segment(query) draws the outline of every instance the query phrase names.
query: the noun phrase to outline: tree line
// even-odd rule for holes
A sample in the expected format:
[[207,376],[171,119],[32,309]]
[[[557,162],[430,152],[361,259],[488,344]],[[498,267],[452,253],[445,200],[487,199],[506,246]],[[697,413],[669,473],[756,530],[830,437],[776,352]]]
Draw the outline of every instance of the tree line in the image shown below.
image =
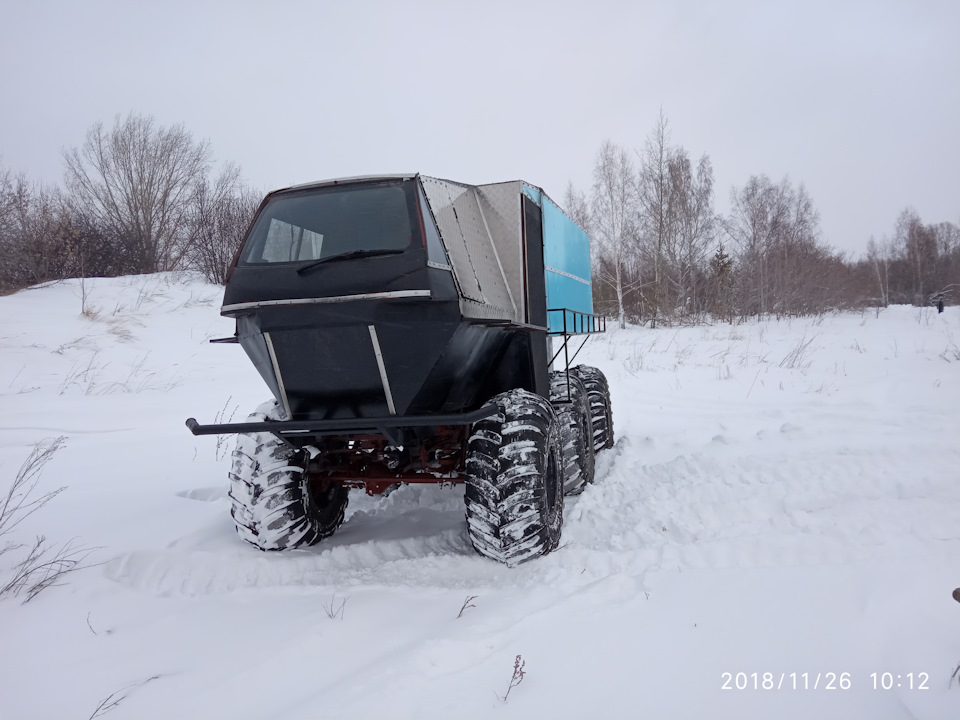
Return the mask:
[[715,186],[711,162],[707,154],[694,161],[684,147],[671,144],[669,122],[662,112],[640,150],[632,151],[607,140],[596,154],[591,192],[585,193],[568,184],[563,203],[571,216],[592,236],[595,311],[616,318],[622,328],[627,322],[657,324],[703,321],[708,315],[732,320],[756,315],[801,316],[833,310],[900,303],[924,304],[960,295],[960,228],[949,221],[927,226],[912,209],[903,210],[892,235],[878,242],[870,239],[865,257],[850,261],[822,239],[816,207],[804,184],[794,185],[787,177],[776,183],[764,174],[750,176],[744,185],[731,189],[729,214],[723,216],[714,211]]
[[123,118],[118,116],[110,129],[98,122],[89,129],[82,146],[64,151],[64,186],[46,186],[0,167],[0,291],[7,292],[43,282],[71,277],[102,277],[185,269],[200,270],[210,281],[222,283],[231,260],[261,200],[262,193],[245,186],[238,166],[229,162],[214,176],[210,143],[196,140],[182,125],[161,126],[151,117],[132,113]]
[[[925,224],[912,209],[903,210],[890,237],[869,240],[864,257],[850,261],[822,240],[816,204],[803,185],[756,174],[730,192],[730,210],[724,217],[716,212],[713,168],[708,155],[693,159],[684,147],[672,143],[668,118],[662,111],[640,150],[631,151],[608,140],[597,152],[589,194],[569,184],[562,205],[592,238],[595,307],[598,312],[618,319],[619,324],[696,322],[711,316],[732,320],[757,315],[797,316],[837,309],[902,303],[923,304],[942,296],[948,301],[960,294],[960,228],[954,223]],[[64,186],[44,186],[0,167],[0,291],[6,292],[51,280],[195,269],[220,284],[264,194],[246,186],[236,165],[228,163],[214,176],[210,143],[196,140],[182,125],[159,126],[152,117],[132,113],[115,119],[111,129],[98,122],[89,129],[82,146],[64,151]]]

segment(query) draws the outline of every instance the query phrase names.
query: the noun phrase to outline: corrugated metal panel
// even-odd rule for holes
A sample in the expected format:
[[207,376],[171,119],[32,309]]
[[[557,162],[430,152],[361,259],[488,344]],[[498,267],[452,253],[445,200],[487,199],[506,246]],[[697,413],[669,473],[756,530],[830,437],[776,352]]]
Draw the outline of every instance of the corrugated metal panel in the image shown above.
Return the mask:
[[[491,227],[487,214],[480,206],[480,197],[475,187],[440,179],[421,176],[423,187],[449,257],[464,300],[461,304],[464,314],[473,317],[487,317],[521,321],[501,266],[493,237],[502,231]],[[519,234],[512,242],[519,245]],[[511,243],[505,239],[506,246]]]
[[[589,240],[585,232],[565,214],[540,188],[518,181],[473,186],[421,175],[422,184],[461,292],[461,309],[467,317],[507,319],[521,324],[526,316],[525,269],[520,195],[525,194],[542,209],[547,308],[567,308],[585,313],[593,313]],[[562,329],[563,313],[550,313],[550,330]]]
[[484,301],[476,271],[472,264],[465,238],[460,226],[455,207],[456,200],[470,190],[469,186],[429,177],[421,176],[422,185],[455,274],[462,296],[480,303]]
[[483,211],[487,220],[513,302],[515,306],[515,317],[519,323],[525,317],[524,264],[520,200],[521,182],[513,181],[478,186]]
[[488,228],[485,215],[479,205],[480,200],[476,188],[471,188],[456,199],[454,206],[459,223],[473,267],[480,285],[483,301],[489,306],[513,314],[513,304],[492,238],[492,233]]

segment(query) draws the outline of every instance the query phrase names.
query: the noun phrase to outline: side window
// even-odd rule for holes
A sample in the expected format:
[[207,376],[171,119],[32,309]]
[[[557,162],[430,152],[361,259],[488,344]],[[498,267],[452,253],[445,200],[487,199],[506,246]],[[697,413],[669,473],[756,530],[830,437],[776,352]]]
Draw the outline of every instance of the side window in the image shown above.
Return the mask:
[[428,260],[443,265],[449,265],[449,261],[435,224],[433,214],[422,191],[418,191],[418,198],[423,221],[427,247],[428,251]]

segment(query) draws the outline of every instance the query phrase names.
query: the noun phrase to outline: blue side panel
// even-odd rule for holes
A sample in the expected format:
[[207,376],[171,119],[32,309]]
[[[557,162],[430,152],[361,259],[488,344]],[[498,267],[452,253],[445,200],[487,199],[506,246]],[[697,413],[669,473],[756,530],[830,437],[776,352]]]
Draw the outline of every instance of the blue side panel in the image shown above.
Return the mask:
[[[547,303],[548,309],[564,308],[582,313],[593,314],[591,282],[591,272],[589,239],[585,231],[563,213],[547,196],[536,189],[524,185],[524,192],[541,206],[543,219],[544,251]],[[548,312],[549,328],[551,332],[562,331],[564,327],[564,312]],[[568,331],[575,331],[573,316],[567,312],[566,325]]]
[[[548,270],[546,274],[546,287],[548,311],[548,328],[550,332],[559,332],[565,330],[570,333],[588,331],[583,325],[584,319],[576,316],[569,312],[561,312],[557,310],[561,308],[567,311],[573,310],[582,313],[592,314],[592,296],[591,287],[580,282],[557,274]],[[564,323],[564,314],[566,314],[566,327]]]

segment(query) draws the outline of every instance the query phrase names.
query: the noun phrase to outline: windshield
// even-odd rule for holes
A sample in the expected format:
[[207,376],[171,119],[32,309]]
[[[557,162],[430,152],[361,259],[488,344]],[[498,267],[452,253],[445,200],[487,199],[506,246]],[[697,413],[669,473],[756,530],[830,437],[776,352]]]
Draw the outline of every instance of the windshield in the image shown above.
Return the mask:
[[353,252],[401,251],[422,244],[417,216],[415,181],[391,181],[328,187],[273,197],[261,212],[249,236],[241,260],[241,264],[262,264],[312,261]]

